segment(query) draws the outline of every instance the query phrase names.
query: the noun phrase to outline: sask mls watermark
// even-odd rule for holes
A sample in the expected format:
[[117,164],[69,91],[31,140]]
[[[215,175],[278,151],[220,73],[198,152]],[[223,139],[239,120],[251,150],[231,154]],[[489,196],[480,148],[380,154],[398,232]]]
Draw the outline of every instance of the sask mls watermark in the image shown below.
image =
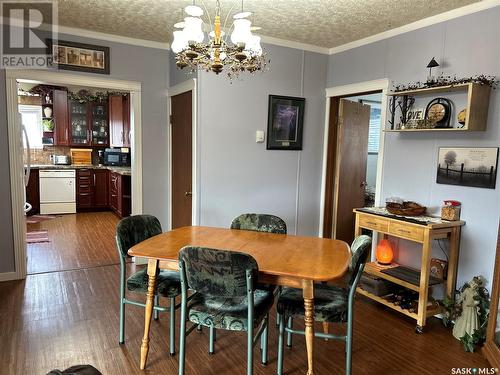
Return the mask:
[[0,1],[2,26],[1,31],[0,67],[5,68],[20,68],[25,69],[42,68],[46,68],[51,65],[52,57],[51,51],[48,51],[48,45],[47,40],[52,39],[57,39],[57,2],[48,0],[30,1]]

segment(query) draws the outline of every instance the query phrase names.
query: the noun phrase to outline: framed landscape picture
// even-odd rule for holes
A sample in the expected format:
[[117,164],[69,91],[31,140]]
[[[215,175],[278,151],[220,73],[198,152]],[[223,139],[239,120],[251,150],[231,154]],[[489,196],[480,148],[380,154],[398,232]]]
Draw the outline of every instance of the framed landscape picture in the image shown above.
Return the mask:
[[474,148],[460,147],[441,147],[438,152],[437,183],[495,189],[497,172],[499,148],[495,147]]
[[110,52],[109,47],[99,46],[66,41],[49,39],[47,42],[49,52],[52,56],[52,65],[60,69],[105,74],[110,74]]
[[302,145],[303,122],[304,116],[305,102],[304,98],[270,95],[268,108],[267,145],[267,150],[302,150]]

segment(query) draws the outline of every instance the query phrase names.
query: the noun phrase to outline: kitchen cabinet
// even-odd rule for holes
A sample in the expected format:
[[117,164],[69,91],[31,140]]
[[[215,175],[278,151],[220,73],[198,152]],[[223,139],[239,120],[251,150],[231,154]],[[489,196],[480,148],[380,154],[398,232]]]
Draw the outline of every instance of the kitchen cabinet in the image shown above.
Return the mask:
[[108,170],[104,169],[77,169],[77,210],[100,209],[104,209],[108,207]]
[[53,90],[53,108],[54,130],[54,145],[59,145],[66,146],[70,145],[69,132],[68,100],[66,91],[58,90]]
[[109,145],[109,126],[107,109],[108,105],[107,102],[91,102],[81,103],[70,99],[69,104],[70,132],[71,138],[69,143],[73,146],[88,146],[92,145],[105,147]]
[[109,105],[110,140],[111,147],[130,147],[130,97],[128,93],[127,95],[112,95],[108,97]]
[[26,188],[26,201],[32,205],[32,209],[26,215],[34,215],[40,213],[40,204],[39,181],[39,169],[31,169],[30,174],[28,185]]
[[130,215],[131,209],[131,177],[114,172],[110,172],[109,187],[109,205],[112,210],[120,217],[125,217]]

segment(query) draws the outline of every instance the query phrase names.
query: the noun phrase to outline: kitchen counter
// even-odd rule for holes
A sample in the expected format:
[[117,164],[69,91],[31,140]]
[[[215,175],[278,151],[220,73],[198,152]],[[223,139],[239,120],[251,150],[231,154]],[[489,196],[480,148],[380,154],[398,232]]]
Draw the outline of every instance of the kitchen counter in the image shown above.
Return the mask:
[[106,169],[124,176],[131,176],[131,167],[104,166],[88,165],[64,165],[42,164],[31,165],[31,169],[48,169],[52,170],[57,169]]

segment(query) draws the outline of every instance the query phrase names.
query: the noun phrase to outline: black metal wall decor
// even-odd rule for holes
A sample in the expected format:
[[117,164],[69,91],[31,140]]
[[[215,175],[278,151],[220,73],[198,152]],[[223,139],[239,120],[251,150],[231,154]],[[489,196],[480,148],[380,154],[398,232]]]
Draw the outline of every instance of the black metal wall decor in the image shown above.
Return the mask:
[[[412,108],[416,98],[406,95],[401,96],[394,96],[390,97],[389,104],[390,119],[388,121],[390,125],[392,130],[399,128],[404,129],[408,120],[408,113]],[[395,120],[396,114],[398,111],[402,114],[399,119],[400,123],[396,125]]]

